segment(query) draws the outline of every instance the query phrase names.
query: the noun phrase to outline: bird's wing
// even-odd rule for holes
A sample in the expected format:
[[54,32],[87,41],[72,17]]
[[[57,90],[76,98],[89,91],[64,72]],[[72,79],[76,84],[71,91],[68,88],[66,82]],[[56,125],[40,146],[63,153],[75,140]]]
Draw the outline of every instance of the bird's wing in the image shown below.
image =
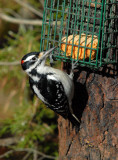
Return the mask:
[[54,74],[47,74],[47,76],[42,78],[38,84],[38,86],[37,86],[40,91],[40,94],[44,97],[46,105],[57,113],[61,115],[65,118],[66,118],[69,110],[69,106],[67,96],[66,96],[64,88],[61,82],[57,80]]

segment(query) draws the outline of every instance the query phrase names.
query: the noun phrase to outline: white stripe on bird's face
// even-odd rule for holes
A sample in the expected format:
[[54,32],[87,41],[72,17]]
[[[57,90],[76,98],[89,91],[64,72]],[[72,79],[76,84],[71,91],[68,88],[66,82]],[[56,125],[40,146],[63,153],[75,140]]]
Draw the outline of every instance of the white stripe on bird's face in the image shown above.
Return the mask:
[[34,57],[36,56],[34,55],[30,55],[32,56],[28,56],[24,61],[25,62],[29,61]]
[[[28,74],[35,68],[38,66],[39,62],[39,60],[37,60],[34,64],[30,65],[30,67],[24,71],[28,72],[26,73]],[[30,75],[29,74],[29,76],[30,76]]]

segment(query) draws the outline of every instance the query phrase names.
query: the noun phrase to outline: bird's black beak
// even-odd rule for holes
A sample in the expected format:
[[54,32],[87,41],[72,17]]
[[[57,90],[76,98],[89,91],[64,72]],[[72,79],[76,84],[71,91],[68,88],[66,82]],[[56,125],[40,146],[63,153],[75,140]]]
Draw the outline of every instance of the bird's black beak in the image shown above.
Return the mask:
[[42,59],[48,57],[49,54],[57,48],[58,47],[56,47],[49,49],[49,50],[44,52],[43,56],[41,57]]

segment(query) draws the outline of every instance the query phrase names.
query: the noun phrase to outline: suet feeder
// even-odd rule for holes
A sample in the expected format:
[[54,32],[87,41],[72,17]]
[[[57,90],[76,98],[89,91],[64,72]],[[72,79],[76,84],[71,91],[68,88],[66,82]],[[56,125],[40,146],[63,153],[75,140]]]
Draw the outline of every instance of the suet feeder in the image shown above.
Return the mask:
[[80,66],[86,66],[90,68],[98,68],[105,65],[110,64],[117,64],[117,56],[118,56],[116,52],[118,27],[117,28],[118,22],[118,1],[114,0],[45,0],[44,7],[43,21],[42,28],[41,41],[41,45],[40,50],[48,50],[51,43],[51,47],[58,46],[57,50],[53,53],[57,60],[61,60],[65,62],[72,60],[77,61]]

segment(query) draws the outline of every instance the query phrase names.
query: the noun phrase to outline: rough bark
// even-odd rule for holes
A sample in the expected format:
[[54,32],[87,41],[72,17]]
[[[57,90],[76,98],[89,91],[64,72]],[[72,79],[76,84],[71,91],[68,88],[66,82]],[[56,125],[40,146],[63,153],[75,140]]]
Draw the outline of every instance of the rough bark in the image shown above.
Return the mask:
[[74,80],[75,86],[75,94],[74,98],[73,103],[74,112],[76,113],[80,120],[80,126],[77,128],[73,127],[71,123],[67,120],[66,120],[59,116],[58,122],[59,136],[59,160],[118,160],[118,75],[114,76],[114,73],[105,71],[99,72],[93,72],[89,70],[80,68],[79,72],[75,72]]

